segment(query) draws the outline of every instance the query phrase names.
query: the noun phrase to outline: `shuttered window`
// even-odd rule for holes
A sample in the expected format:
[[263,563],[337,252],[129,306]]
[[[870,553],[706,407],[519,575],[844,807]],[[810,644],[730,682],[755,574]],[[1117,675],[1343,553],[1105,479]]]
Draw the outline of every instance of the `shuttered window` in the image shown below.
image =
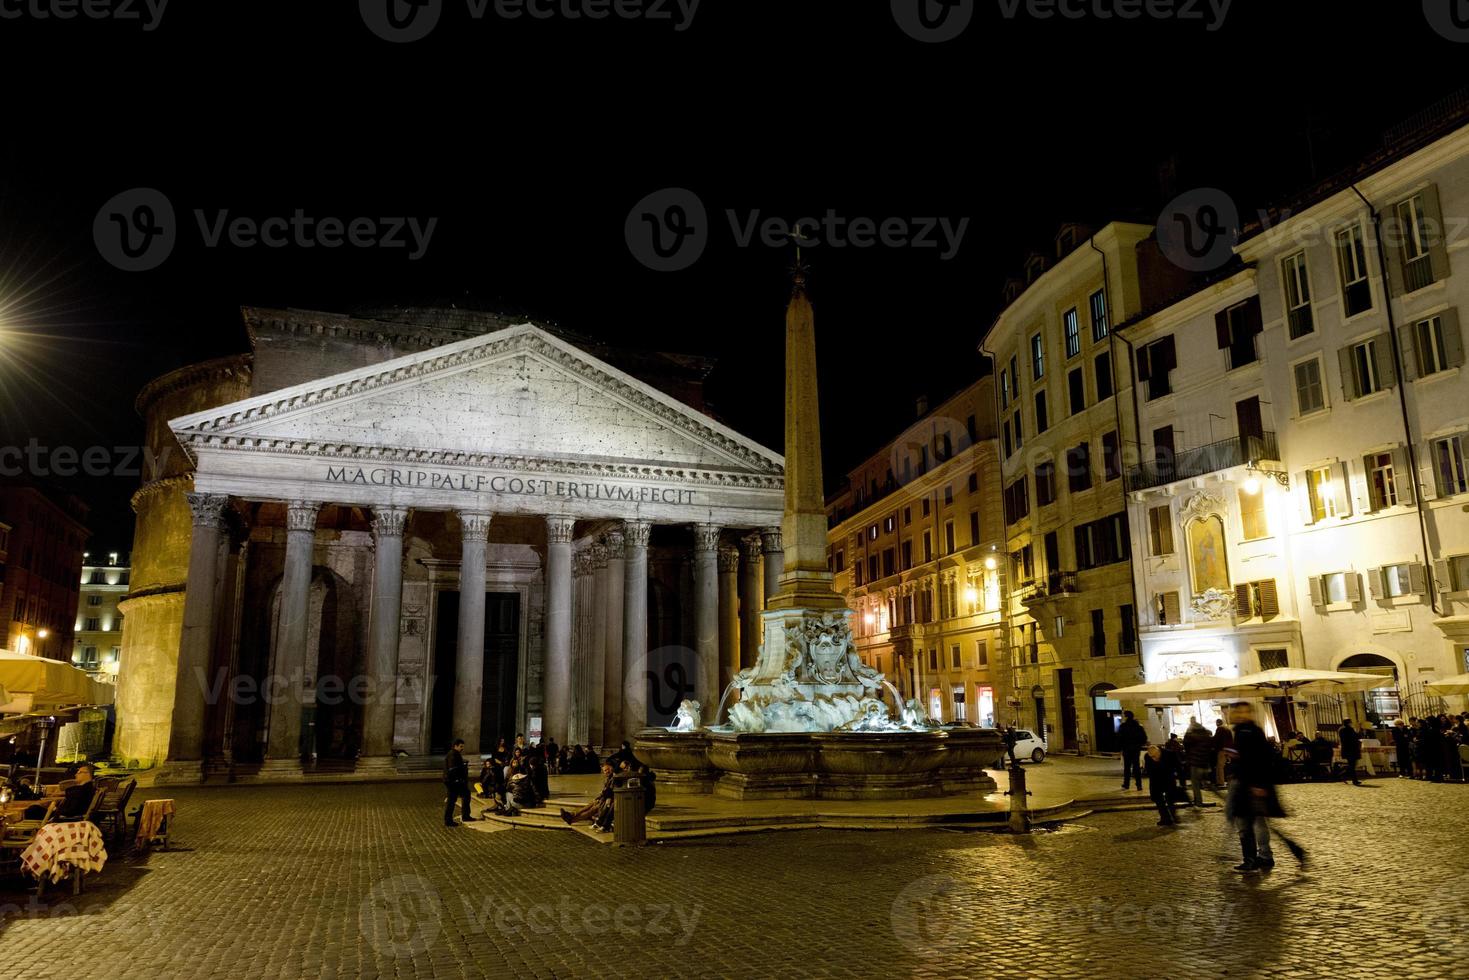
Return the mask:
[[1237,584],[1235,588],[1236,610],[1237,617],[1243,619],[1259,618],[1266,621],[1280,614],[1276,582],[1272,579]]
[[1154,556],[1170,555],[1174,552],[1173,541],[1171,511],[1168,504],[1149,508],[1148,513],[1149,533],[1151,552]]
[[1181,623],[1181,617],[1179,593],[1175,591],[1160,594],[1154,598],[1159,625],[1176,625]]

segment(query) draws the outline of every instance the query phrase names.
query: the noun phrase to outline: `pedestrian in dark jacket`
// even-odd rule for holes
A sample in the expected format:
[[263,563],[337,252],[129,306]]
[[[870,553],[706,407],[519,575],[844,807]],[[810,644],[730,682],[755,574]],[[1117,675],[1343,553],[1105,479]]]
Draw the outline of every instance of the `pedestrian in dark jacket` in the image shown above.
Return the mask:
[[1202,785],[1206,779],[1212,779],[1214,767],[1215,754],[1213,737],[1195,717],[1191,717],[1189,726],[1185,733],[1183,741],[1185,755],[1191,786],[1193,807],[1198,808],[1203,806]]
[[[1274,759],[1264,733],[1253,720],[1253,710],[1248,702],[1238,702],[1230,707],[1230,718],[1233,729],[1233,776],[1226,802],[1226,815],[1233,823],[1239,835],[1243,860],[1234,870],[1248,873],[1272,870],[1275,864],[1270,844],[1269,818],[1286,816],[1275,791]],[[1304,864],[1304,852],[1292,845],[1291,850]]]
[[1129,789],[1129,779],[1135,780],[1137,791],[1143,790],[1140,755],[1147,742],[1146,732],[1136,720],[1131,711],[1124,711],[1124,720],[1118,729],[1124,767],[1122,789]]
[[1159,812],[1158,826],[1172,826],[1178,822],[1170,794],[1178,779],[1179,769],[1178,755],[1157,745],[1149,745],[1146,750],[1144,762],[1149,782],[1149,794]]
[[1233,735],[1222,718],[1216,720],[1213,742],[1215,754],[1215,784],[1223,788],[1226,784],[1226,766],[1230,759],[1229,751],[1233,746]]
[[1400,718],[1396,722],[1392,730],[1398,776],[1402,778],[1411,778],[1413,774],[1412,765],[1412,743],[1414,734],[1411,728]]
[[1440,736],[1436,719],[1424,717],[1420,724],[1419,734],[1415,748],[1416,757],[1420,759],[1427,778],[1434,782],[1443,782],[1443,771],[1441,755]]
[[462,820],[466,822],[473,821],[470,806],[470,791],[468,767],[462,753],[465,743],[463,739],[456,739],[445,759],[444,776],[447,798],[444,814],[445,827],[455,827],[454,812],[456,802],[462,801]]
[[1353,785],[1359,786],[1363,785],[1357,777],[1357,770],[1362,754],[1361,738],[1349,719],[1344,720],[1338,733],[1340,745],[1340,750],[1346,769],[1346,777],[1350,779]]

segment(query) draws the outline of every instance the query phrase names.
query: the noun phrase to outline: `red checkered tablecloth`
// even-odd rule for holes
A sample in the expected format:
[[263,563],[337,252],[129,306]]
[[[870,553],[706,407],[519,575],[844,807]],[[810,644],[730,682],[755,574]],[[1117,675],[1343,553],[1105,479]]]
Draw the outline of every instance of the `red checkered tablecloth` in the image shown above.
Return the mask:
[[104,838],[100,830],[92,822],[78,821],[63,823],[53,823],[42,827],[33,841],[21,854],[21,862],[24,869],[39,880],[45,874],[54,882],[62,880],[74,866],[89,872],[101,872],[107,858]]

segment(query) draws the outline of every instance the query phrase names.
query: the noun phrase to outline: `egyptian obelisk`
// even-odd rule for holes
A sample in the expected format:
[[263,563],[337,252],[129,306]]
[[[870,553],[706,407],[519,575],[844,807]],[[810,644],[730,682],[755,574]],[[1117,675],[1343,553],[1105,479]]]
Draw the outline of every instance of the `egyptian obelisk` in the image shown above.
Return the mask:
[[844,599],[834,591],[826,557],[826,531],[813,308],[805,288],[805,269],[798,263],[793,275],[793,287],[786,314],[785,363],[785,455],[783,531],[784,562],[776,593],[765,602],[768,610],[807,609],[821,611],[845,607]]

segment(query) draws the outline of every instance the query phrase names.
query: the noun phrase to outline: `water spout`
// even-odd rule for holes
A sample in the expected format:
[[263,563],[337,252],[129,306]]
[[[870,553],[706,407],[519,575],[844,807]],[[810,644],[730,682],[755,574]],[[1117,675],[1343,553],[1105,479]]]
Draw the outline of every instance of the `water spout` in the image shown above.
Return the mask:
[[903,704],[900,693],[896,687],[884,676],[882,682],[884,687],[892,693],[893,701],[893,712],[892,717],[894,721],[901,722],[903,714]]
[[720,720],[730,695],[735,686],[731,681],[725,688],[710,724],[710,728],[720,724]]

